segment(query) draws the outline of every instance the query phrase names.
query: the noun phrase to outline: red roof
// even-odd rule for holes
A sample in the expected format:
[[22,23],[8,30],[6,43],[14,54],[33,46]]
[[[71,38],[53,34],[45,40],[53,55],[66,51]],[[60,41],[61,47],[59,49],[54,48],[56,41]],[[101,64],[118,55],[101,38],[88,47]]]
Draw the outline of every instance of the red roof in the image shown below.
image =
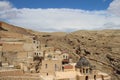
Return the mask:
[[69,60],[67,59],[65,59],[61,62],[69,62]]
[[73,69],[73,66],[71,65],[66,65],[65,64],[64,69]]

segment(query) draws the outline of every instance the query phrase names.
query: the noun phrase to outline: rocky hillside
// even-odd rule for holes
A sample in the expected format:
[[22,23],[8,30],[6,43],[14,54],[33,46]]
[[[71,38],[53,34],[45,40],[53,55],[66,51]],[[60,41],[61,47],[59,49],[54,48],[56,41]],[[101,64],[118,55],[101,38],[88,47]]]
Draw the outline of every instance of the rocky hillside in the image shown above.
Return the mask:
[[0,21],[0,30],[1,32],[5,32],[9,33],[10,32],[20,34],[27,35],[31,35],[35,32],[34,31],[27,29],[26,29],[16,26],[3,22]]
[[60,48],[64,50],[68,50],[70,54],[74,60],[75,63],[79,58],[78,57],[79,55],[83,55],[86,56],[93,66],[95,66],[95,68],[107,73],[111,75],[112,76],[112,80],[120,80],[120,30],[102,30],[100,31],[78,31],[70,33],[65,33],[60,36],[61,33],[59,33],[56,35],[53,33],[43,34],[39,34],[39,40],[41,40],[43,46],[52,46]]
[[[2,26],[0,21],[0,32],[2,31],[6,33],[7,32],[12,32],[27,35],[37,35],[39,40],[41,41],[41,45],[46,47],[53,46],[57,48],[59,48],[63,50],[68,50],[68,51],[73,59],[74,63],[75,62],[79,59],[79,55],[83,55],[86,56],[93,66],[95,66],[95,68],[107,73],[111,75],[112,76],[112,80],[120,80],[120,30],[110,30],[92,31],[82,31],[84,30],[69,33],[59,32],[50,33],[38,32],[33,31],[11,25],[7,24],[7,26]],[[3,35],[1,34],[0,34],[1,37]],[[4,24],[6,24],[5,22]]]

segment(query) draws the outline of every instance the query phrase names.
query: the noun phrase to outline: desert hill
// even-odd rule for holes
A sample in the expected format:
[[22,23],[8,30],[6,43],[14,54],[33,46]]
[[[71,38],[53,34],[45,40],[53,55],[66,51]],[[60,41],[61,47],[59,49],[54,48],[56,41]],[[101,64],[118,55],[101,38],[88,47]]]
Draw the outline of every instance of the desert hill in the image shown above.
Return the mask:
[[79,59],[79,55],[83,55],[86,56],[91,63],[91,64],[95,66],[95,68],[107,73],[111,75],[112,76],[112,80],[120,80],[120,30],[104,30],[92,31],[88,31],[82,30],[69,33],[61,32],[55,32],[51,33],[43,32],[38,32],[22,28],[11,25],[4,22],[0,22],[0,37],[3,36],[7,36],[10,34],[8,33],[15,34],[10,36],[19,35],[36,35],[41,43],[42,46],[51,47],[51,46],[65,50],[67,50],[70,54],[73,59],[74,63],[75,62]]
[[0,31],[9,32],[20,34],[29,35],[31,35],[32,30],[26,29],[16,26],[3,22],[0,21]]

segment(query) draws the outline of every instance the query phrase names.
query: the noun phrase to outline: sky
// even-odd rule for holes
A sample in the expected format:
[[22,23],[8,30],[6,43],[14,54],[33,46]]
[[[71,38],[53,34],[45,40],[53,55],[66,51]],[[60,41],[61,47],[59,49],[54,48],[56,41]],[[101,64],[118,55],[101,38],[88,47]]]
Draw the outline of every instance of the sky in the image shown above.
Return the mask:
[[70,32],[78,30],[93,30],[112,29],[120,29],[120,11],[119,6],[120,8],[120,0],[0,0],[0,21],[4,21],[17,26],[21,26],[21,27],[30,29],[38,31],[53,32],[55,31]]

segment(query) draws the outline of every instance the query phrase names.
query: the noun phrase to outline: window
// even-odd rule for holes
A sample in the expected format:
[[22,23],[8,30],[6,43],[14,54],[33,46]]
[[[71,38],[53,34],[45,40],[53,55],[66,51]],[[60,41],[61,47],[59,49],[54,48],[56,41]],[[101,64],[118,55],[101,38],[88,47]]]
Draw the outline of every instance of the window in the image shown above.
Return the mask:
[[82,73],[82,70],[80,68],[80,73]]
[[38,46],[37,47],[38,49]]
[[35,41],[32,42],[35,43]]
[[55,72],[57,69],[57,65],[55,63]]
[[49,65],[45,64],[45,68],[49,67],[47,66]]
[[2,62],[0,62],[0,67],[2,67]]
[[33,40],[35,40],[35,37],[33,37]]
[[64,71],[64,67],[62,65],[62,71]]
[[86,73],[88,73],[88,69],[86,69]]
[[83,73],[85,73],[85,69],[83,67]]

